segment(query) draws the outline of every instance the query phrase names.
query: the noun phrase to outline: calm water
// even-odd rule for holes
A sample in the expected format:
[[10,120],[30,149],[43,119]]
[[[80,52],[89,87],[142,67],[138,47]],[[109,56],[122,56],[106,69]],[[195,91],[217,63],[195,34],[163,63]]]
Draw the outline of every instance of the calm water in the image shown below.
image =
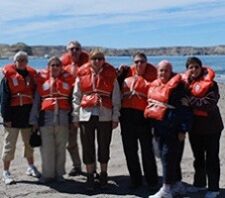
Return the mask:
[[[210,66],[216,71],[217,75],[217,80],[221,82],[225,82],[225,56],[198,56],[202,61],[204,65],[208,65]],[[149,56],[148,59],[150,63],[156,64],[160,61],[164,59],[166,59],[170,61],[173,65],[175,73],[176,72],[181,72],[185,70],[185,64],[187,57],[185,56]],[[117,56],[109,56],[111,57],[106,57],[106,60],[110,63],[116,67],[117,67],[121,64],[126,64],[130,65],[132,62],[132,57],[126,56],[119,57]],[[43,58],[30,58],[28,63],[37,69],[45,68],[47,64],[47,59]],[[0,67],[1,67],[5,64],[12,62],[12,60],[6,59],[0,59]]]

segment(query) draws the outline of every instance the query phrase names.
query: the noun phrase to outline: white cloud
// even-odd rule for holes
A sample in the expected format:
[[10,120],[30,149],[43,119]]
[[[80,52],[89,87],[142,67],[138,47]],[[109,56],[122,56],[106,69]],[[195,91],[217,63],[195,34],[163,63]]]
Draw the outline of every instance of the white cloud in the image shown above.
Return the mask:
[[117,0],[113,1],[105,0],[85,0],[81,1],[67,0],[43,0],[31,1],[23,0],[17,1],[13,0],[1,1],[0,24],[0,37],[4,38],[6,36],[11,37],[18,35],[21,37],[25,37],[29,35],[35,35],[52,32],[56,32],[62,30],[69,30],[88,27],[92,27],[100,25],[113,25],[137,22],[147,22],[152,23],[151,29],[159,28],[161,23],[165,24],[168,22],[173,26],[183,26],[195,23],[196,24],[216,20],[223,20],[225,16],[225,1],[211,0],[169,0],[171,1],[163,0],[154,1],[146,0]]

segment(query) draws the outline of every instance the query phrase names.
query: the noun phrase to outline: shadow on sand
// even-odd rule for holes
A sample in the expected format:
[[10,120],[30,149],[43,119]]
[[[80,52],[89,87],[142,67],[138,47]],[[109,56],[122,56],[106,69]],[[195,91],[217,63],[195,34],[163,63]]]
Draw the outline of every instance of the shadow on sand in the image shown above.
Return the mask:
[[[150,195],[156,193],[149,189],[147,185],[144,185],[136,189],[131,189],[128,187],[129,181],[129,176],[128,176],[120,175],[122,176],[117,176],[109,177],[108,185],[106,188],[102,189],[100,188],[99,181],[95,179],[95,188],[94,192],[88,192],[85,187],[86,176],[81,176],[71,177],[67,179],[66,179],[64,183],[61,183],[53,182],[45,184],[41,184],[37,182],[31,181],[26,181],[24,180],[16,182],[18,183],[24,183],[31,184],[44,185],[58,192],[63,193],[70,194],[93,195],[102,195],[100,194],[115,195],[122,196],[129,195],[133,195],[139,197],[147,197]],[[177,196],[175,197],[186,198],[204,198],[206,191],[201,191],[203,192],[185,194],[187,195],[183,196]],[[219,198],[225,198],[225,189],[221,189]],[[188,186],[190,184],[184,183],[185,186]],[[160,180],[161,182],[161,177]]]

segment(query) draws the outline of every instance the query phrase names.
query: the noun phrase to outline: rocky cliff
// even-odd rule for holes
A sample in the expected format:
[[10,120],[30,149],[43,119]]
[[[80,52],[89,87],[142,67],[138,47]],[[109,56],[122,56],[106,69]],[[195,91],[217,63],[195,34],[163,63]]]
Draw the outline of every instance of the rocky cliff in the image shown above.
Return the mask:
[[[135,52],[140,51],[146,53],[146,55],[152,56],[161,55],[225,55],[225,45],[218,45],[220,46],[204,47],[192,47],[188,46],[184,47],[169,47],[147,48],[135,48],[121,49],[107,48],[97,47],[100,48],[106,55],[113,56],[129,56],[135,53]],[[50,56],[54,55],[59,56],[63,53],[64,53],[66,49],[65,46],[45,46],[41,45],[37,46],[29,46],[24,43],[19,43],[11,45],[4,44],[0,44],[0,58],[7,58],[13,56],[17,51],[22,50],[26,51],[29,55],[34,56],[46,56],[46,55]],[[85,51],[89,51],[93,48],[97,48],[95,47],[84,47]]]

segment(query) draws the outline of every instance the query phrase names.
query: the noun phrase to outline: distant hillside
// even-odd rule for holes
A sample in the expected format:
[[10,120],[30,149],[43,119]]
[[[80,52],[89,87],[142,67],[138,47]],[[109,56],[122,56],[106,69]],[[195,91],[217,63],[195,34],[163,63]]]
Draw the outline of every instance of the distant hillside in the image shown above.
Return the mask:
[[[136,48],[120,49],[108,48],[96,47],[101,49],[106,55],[113,56],[129,56],[134,54],[135,52],[140,51],[146,53],[146,55],[152,56],[161,55],[225,55],[225,45],[218,45],[220,46],[204,47],[192,47],[188,46],[184,47],[170,47],[148,48]],[[20,50],[22,50],[26,51],[29,55],[41,57],[46,55],[50,56],[54,55],[59,56],[66,51],[66,50],[65,46],[46,46],[42,45],[36,46],[29,46],[24,43],[18,43],[16,44],[10,45],[4,44],[0,44],[0,58],[4,58],[11,57],[17,52]],[[97,48],[95,47],[83,47],[85,51],[89,51],[93,48]]]

